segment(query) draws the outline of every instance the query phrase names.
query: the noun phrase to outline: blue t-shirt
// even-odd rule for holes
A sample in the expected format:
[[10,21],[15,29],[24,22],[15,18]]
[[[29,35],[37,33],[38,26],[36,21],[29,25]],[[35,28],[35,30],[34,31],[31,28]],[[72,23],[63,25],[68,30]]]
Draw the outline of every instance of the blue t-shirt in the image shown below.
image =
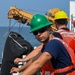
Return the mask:
[[46,44],[45,48],[44,46],[41,51],[44,52],[50,52],[48,53],[52,54],[53,57],[51,61],[54,68],[56,69],[65,67],[69,65],[71,65],[71,59],[65,47],[64,46],[59,40],[54,39],[50,41]]

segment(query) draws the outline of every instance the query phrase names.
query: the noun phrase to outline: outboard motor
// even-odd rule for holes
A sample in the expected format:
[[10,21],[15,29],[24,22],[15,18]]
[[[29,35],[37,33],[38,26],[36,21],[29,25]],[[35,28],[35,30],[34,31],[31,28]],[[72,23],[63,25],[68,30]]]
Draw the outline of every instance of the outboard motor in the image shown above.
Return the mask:
[[17,58],[22,58],[22,55],[27,55],[34,49],[30,43],[28,41],[24,40],[24,39],[19,33],[15,32],[10,32],[6,40],[5,46],[4,49],[2,62],[1,69],[1,75],[11,75],[10,72],[11,68],[14,67],[18,67],[18,65],[14,64],[14,59]]

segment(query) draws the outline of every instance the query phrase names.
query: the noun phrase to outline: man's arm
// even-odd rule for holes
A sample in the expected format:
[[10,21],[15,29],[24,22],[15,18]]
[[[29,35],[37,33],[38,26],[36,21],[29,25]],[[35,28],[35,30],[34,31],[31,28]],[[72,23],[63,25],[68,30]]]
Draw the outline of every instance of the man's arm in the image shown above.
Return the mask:
[[32,63],[33,59],[29,60],[26,64],[19,68],[13,67],[10,71],[10,73],[19,72],[23,71],[24,70]]
[[52,58],[52,55],[50,53],[46,52],[45,52],[43,53],[42,53],[40,57],[30,65],[27,69],[23,71],[21,75],[34,75],[37,71],[41,69],[44,64]]
[[19,72],[23,71],[24,70],[33,62],[41,55],[41,52],[39,52],[36,56],[29,60],[26,64],[19,68],[13,67],[10,71],[10,73]]
[[30,53],[25,57],[24,61],[26,61],[38,55],[41,50],[43,46],[43,44],[41,45],[36,48]]
[[41,51],[43,44],[39,46],[30,53],[24,58],[23,59],[19,58],[16,58],[14,61],[15,65],[16,64],[19,62],[27,61],[34,57]]

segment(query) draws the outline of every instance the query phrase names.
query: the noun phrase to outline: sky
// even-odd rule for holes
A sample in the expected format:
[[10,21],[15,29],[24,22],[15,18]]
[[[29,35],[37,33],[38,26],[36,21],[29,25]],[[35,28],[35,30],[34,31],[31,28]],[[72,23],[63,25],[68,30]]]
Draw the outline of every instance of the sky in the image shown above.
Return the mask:
[[[59,9],[66,11],[69,15],[69,6],[70,8],[69,4],[70,0],[1,0],[0,3],[0,26],[9,26],[9,18],[8,20],[7,15],[10,9],[10,7],[15,6],[18,8],[31,13],[34,14],[40,13],[41,14],[45,14],[49,9],[56,8],[61,8]],[[32,10],[36,10],[34,11],[32,13]],[[27,9],[28,9],[28,10],[27,11]]]

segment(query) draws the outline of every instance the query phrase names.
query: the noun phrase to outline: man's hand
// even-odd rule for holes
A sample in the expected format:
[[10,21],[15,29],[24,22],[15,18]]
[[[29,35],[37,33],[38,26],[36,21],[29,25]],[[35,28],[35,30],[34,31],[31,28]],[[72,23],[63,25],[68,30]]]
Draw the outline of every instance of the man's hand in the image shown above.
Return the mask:
[[13,67],[10,71],[11,75],[13,73],[15,73],[19,72],[19,68]]
[[16,58],[14,61],[15,64],[19,64],[17,63],[21,62],[22,59],[20,58]]

